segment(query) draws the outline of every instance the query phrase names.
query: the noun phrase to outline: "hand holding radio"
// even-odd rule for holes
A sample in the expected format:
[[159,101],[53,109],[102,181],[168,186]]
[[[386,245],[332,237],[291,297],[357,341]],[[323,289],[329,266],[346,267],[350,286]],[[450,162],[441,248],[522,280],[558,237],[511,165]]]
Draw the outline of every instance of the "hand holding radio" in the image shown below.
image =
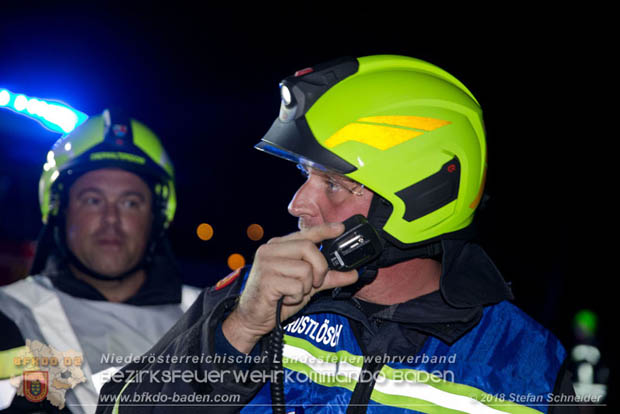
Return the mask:
[[277,303],[282,298],[281,320],[285,320],[302,309],[315,294],[321,291],[351,285],[359,278],[355,269],[342,272],[330,269],[326,259],[316,245],[326,240],[336,238],[343,233],[345,226],[340,223],[326,223],[281,237],[272,239],[257,250],[249,277],[244,290],[235,309],[223,323],[223,332],[230,343],[241,352],[249,353],[257,342],[272,331],[276,323],[275,319]]

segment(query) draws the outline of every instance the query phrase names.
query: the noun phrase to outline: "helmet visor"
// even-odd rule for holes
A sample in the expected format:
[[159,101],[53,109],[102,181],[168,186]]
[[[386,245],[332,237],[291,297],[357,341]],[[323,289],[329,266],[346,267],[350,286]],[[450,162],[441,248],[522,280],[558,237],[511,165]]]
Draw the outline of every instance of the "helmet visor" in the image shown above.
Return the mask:
[[340,157],[320,145],[312,133],[304,117],[288,122],[284,122],[277,118],[267,133],[255,147],[257,149],[299,164],[309,165],[319,169],[328,170],[344,175],[355,171],[356,167]]

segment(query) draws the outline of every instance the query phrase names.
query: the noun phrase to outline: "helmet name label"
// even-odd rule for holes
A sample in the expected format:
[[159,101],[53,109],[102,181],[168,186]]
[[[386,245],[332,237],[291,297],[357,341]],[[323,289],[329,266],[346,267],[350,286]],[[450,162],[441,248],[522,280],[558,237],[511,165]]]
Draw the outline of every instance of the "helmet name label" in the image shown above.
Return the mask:
[[146,162],[145,158],[137,155],[123,152],[97,152],[90,155],[90,161],[113,160],[117,160],[131,162],[142,165]]

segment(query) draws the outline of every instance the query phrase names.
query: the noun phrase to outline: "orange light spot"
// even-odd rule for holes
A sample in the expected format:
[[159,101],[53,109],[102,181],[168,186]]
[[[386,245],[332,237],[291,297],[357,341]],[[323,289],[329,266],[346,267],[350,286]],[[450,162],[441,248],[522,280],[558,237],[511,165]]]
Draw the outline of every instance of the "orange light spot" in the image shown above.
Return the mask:
[[232,253],[228,258],[227,263],[229,267],[231,270],[235,270],[245,265],[245,259],[242,255],[237,253]]
[[205,241],[210,240],[213,236],[214,232],[212,226],[206,223],[201,223],[197,228],[197,235],[201,240]]
[[247,229],[247,234],[248,238],[254,241],[257,241],[261,239],[264,235],[264,229],[258,224],[251,224]]

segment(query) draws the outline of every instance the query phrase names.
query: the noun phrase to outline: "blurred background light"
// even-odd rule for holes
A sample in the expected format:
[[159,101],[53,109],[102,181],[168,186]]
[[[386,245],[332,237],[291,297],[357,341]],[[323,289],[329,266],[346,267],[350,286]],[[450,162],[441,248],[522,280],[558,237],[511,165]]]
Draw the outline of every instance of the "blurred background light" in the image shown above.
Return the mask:
[[574,328],[580,331],[581,334],[589,337],[596,335],[598,324],[598,316],[592,311],[587,309],[583,309],[576,313],[574,320]]
[[232,253],[228,258],[227,262],[228,266],[231,270],[235,270],[241,267],[245,266],[245,259],[242,255],[237,253]]
[[264,235],[264,230],[262,226],[258,224],[251,224],[247,229],[247,235],[250,240],[257,241],[261,239]]
[[20,112],[26,109],[27,104],[28,100],[24,95],[17,95],[14,100],[13,107],[16,111]]
[[3,89],[4,90],[0,90],[0,106],[7,106],[10,101],[11,96],[10,95],[8,91]]
[[205,241],[209,240],[213,237],[214,231],[213,232],[213,227],[207,223],[201,223],[197,228],[197,235],[201,240]]

